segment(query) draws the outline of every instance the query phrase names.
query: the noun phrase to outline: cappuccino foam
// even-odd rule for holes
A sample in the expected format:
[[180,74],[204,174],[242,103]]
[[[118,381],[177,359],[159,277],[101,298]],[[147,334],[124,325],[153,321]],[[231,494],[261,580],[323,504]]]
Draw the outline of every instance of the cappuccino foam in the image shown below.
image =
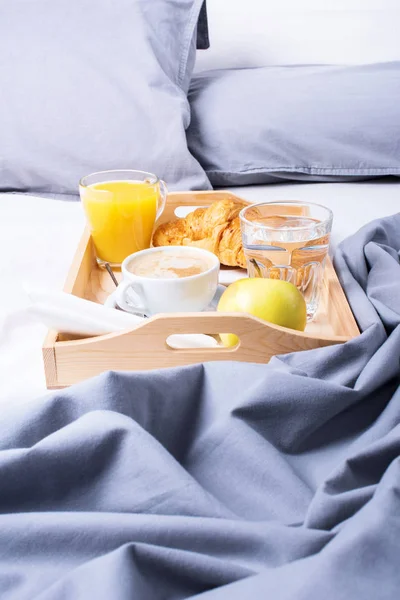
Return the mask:
[[210,261],[196,253],[189,254],[189,252],[184,254],[178,253],[160,251],[158,252],[152,252],[141,256],[131,262],[128,266],[128,270],[132,273],[139,276],[150,278],[167,279],[182,278],[197,275],[207,271],[213,266]]

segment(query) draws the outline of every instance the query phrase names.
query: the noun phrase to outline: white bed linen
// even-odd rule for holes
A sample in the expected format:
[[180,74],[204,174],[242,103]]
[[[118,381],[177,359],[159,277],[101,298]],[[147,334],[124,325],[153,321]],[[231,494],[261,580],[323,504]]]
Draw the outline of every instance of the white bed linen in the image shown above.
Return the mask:
[[41,346],[47,329],[27,316],[25,309],[28,302],[23,290],[23,284],[52,289],[62,289],[65,277],[84,225],[84,220],[81,207],[78,203],[39,198],[14,194],[0,194],[0,201],[0,400],[1,404],[23,402],[46,392],[41,353]]
[[[41,352],[41,346],[46,332],[45,327],[33,321],[25,312],[27,301],[23,289],[24,284],[56,290],[61,289],[84,225],[84,219],[80,203],[53,200],[15,194],[1,194],[0,199],[0,400],[3,409],[8,404],[22,404],[38,395],[46,393]],[[355,184],[282,184],[271,186],[258,186],[230,189],[234,193],[252,201],[288,199],[320,202],[334,210],[333,249],[343,239],[371,220],[400,211],[400,183],[389,183],[376,182]]]
[[341,241],[357,231],[361,227],[372,220],[395,213],[400,211],[400,178],[398,182],[387,182],[383,180],[373,182],[330,184],[284,184],[253,186],[231,188],[232,192],[253,202],[284,200],[298,200],[319,203],[328,207],[334,212],[333,228],[331,242],[332,252]]

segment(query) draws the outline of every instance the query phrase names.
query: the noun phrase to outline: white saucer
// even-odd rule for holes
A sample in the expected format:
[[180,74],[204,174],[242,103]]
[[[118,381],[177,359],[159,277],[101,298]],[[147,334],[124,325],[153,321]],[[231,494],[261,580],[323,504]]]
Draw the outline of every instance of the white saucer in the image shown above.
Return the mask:
[[[222,295],[226,288],[224,285],[219,284],[216,291],[215,295],[213,299],[206,309],[204,309],[204,312],[215,312],[217,308],[218,303]],[[116,292],[112,292],[114,293],[110,294],[104,303],[104,306],[121,310],[118,305],[116,299]],[[141,316],[148,316],[139,312],[135,312],[136,315]]]

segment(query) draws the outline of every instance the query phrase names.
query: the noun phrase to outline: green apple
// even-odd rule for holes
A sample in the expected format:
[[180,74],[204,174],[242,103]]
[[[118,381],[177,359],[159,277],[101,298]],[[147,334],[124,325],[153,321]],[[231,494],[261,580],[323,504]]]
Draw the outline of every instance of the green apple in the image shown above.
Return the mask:
[[[306,311],[306,303],[300,291],[291,283],[281,280],[258,278],[245,278],[232,283],[223,293],[218,304],[217,310],[221,312],[234,312],[247,313],[277,325],[301,331],[305,329],[307,316]],[[230,347],[235,346],[238,342],[238,337],[233,334],[219,334],[224,345]]]

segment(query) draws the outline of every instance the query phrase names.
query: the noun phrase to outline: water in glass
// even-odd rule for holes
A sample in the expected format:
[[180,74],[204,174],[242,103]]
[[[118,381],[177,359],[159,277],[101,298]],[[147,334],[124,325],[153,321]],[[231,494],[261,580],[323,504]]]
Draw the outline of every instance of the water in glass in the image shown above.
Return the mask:
[[328,252],[331,224],[331,219],[327,221],[317,217],[309,208],[303,209],[306,214],[281,214],[289,211],[292,206],[295,213],[302,212],[295,204],[282,204],[283,208],[276,206],[272,211],[276,210],[276,214],[271,214],[271,202],[246,208],[243,212],[243,216],[241,220],[243,243],[249,277],[262,277],[287,280],[295,284],[302,293],[306,301],[308,319],[312,319],[317,311],[325,261]]

